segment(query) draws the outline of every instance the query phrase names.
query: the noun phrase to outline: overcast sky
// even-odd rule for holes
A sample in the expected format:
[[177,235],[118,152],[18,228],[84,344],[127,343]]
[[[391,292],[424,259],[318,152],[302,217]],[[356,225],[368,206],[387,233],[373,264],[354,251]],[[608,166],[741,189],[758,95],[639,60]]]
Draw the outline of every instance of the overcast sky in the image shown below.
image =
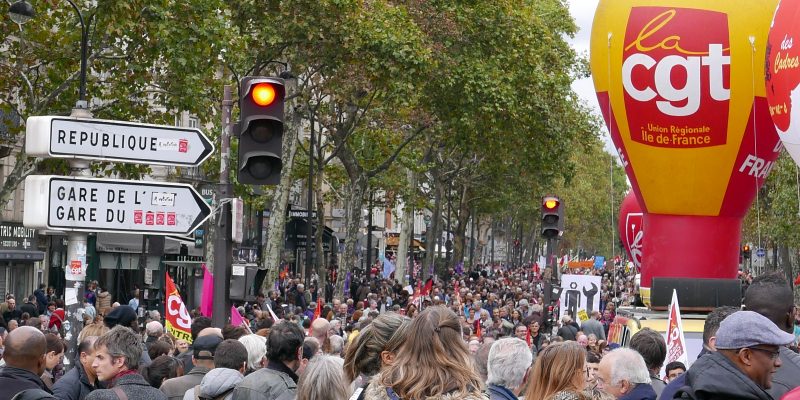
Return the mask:
[[[599,0],[568,0],[570,12],[575,20],[579,30],[575,38],[570,40],[573,47],[580,53],[584,54],[588,57],[589,51],[592,22]],[[600,115],[594,90],[594,88],[591,77],[573,82],[573,90],[590,106],[595,109],[598,115]],[[612,154],[616,154],[607,133],[604,138],[606,145],[606,150]]]

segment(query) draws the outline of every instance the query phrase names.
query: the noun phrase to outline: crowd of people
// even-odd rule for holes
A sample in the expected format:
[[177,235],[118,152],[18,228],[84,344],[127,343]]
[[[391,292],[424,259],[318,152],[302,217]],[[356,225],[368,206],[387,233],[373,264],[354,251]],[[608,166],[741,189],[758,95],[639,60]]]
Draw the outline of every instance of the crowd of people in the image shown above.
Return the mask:
[[[566,271],[601,275],[601,307],[583,321],[573,315],[557,315],[556,299],[546,299],[549,270],[495,265],[481,266],[461,275],[451,270],[441,278],[412,284],[416,291],[377,276],[352,281],[343,300],[321,292],[286,274],[273,290],[238,308],[245,322],[240,326],[213,327],[210,318],[195,314],[191,326],[191,341],[177,339],[166,330],[159,311],[150,311],[141,320],[132,305],[111,304],[98,310],[89,299],[98,295],[96,287],[86,293],[84,319],[86,323],[78,335],[75,360],[65,360],[64,327],[52,321],[63,321],[63,305],[57,298],[37,300],[48,292],[41,287],[26,304],[24,313],[11,296],[0,306],[3,316],[0,327],[0,400],[51,399],[120,399],[344,400],[348,399],[409,400],[489,399],[493,400],[676,399],[800,399],[800,363],[794,331],[800,317],[794,305],[791,285],[778,273],[750,278],[741,307],[719,307],[706,316],[703,334],[703,351],[689,366],[679,362],[666,363],[667,347],[663,334],[647,328],[636,331],[622,346],[609,338],[609,330],[622,303],[635,304],[639,300],[633,272],[622,269]],[[31,316],[34,306],[39,316]]]

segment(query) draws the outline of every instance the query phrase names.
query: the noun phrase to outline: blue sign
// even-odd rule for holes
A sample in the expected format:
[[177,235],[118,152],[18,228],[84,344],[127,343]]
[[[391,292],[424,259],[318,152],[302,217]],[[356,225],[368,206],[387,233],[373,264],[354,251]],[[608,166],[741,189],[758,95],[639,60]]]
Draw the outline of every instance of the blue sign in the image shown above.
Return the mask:
[[603,256],[595,256],[594,261],[594,268],[597,269],[603,269],[605,265],[605,257]]
[[757,257],[761,258],[765,257],[766,253],[764,249],[763,248],[759,248],[756,253]]

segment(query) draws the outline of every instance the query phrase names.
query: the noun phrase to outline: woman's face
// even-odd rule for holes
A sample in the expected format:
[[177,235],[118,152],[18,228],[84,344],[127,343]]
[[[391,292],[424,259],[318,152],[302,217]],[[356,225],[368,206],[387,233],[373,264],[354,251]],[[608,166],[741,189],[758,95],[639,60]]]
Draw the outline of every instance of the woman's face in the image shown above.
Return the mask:
[[46,368],[51,370],[57,366],[61,361],[63,358],[64,352],[62,351],[63,352],[57,354],[53,351],[46,353],[46,355],[45,364]]
[[590,334],[588,337],[588,346],[596,346],[597,344],[597,338],[594,334]]
[[188,350],[189,345],[187,341],[180,339],[178,339],[175,345],[177,350],[181,353],[186,352],[184,351]]
[[512,313],[512,319],[520,319],[520,315],[519,311],[515,310]]
[[538,322],[534,322],[530,325],[530,329],[533,334],[535,334],[539,332],[540,326]]

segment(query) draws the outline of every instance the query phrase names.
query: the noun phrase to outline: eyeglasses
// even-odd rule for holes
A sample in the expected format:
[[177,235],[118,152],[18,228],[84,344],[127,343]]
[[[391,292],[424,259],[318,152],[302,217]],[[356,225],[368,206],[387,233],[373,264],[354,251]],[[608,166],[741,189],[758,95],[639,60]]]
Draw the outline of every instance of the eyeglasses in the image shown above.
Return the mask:
[[779,358],[780,354],[780,349],[778,349],[774,351],[766,349],[755,347],[749,347],[751,348],[747,348],[747,349],[769,354],[769,356],[771,360],[775,360]]

